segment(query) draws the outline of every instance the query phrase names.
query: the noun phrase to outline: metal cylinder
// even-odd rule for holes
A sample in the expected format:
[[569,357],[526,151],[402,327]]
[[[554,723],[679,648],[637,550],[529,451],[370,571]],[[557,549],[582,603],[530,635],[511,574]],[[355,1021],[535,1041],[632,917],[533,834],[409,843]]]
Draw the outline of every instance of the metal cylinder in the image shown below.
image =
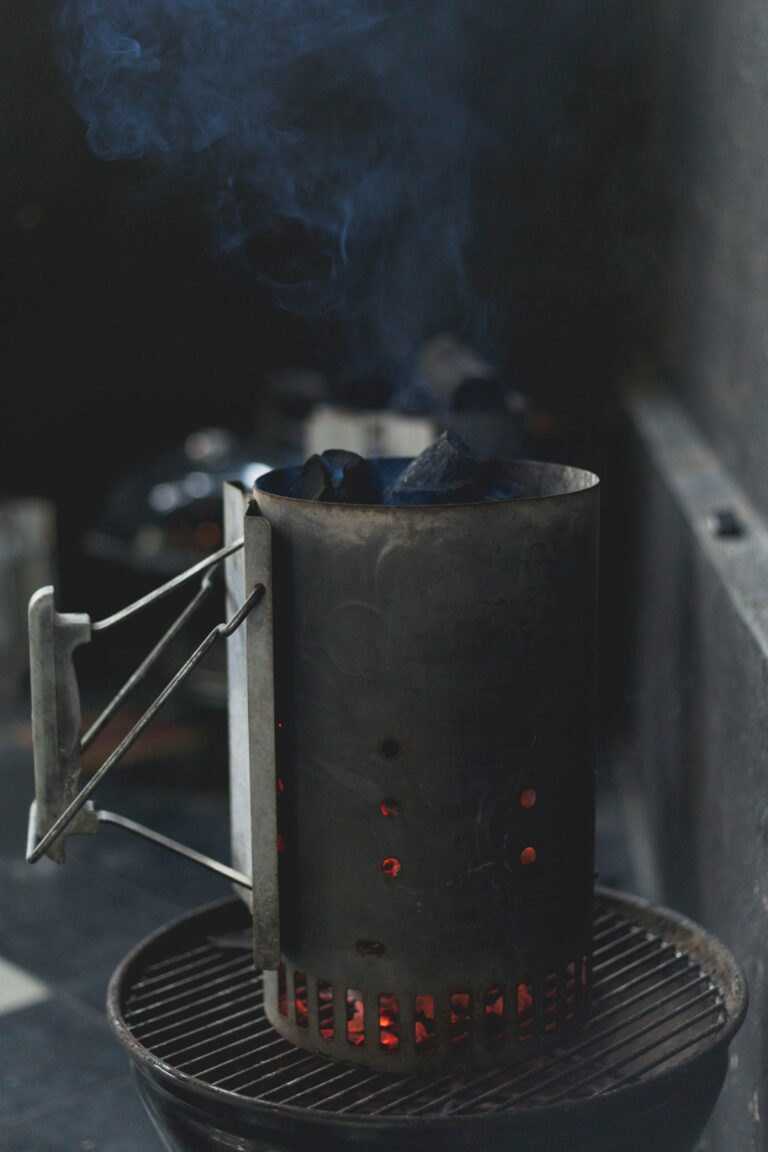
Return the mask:
[[591,473],[564,466],[516,461],[508,465],[509,479],[524,486],[529,498],[459,505],[400,507],[314,503],[288,497],[293,470],[272,472],[257,482],[256,503],[272,530],[281,968],[266,977],[266,1010],[272,1024],[295,1043],[344,1060],[400,1074],[526,1058],[584,1020],[588,999],[593,878],[594,778],[594,698],[599,480]]

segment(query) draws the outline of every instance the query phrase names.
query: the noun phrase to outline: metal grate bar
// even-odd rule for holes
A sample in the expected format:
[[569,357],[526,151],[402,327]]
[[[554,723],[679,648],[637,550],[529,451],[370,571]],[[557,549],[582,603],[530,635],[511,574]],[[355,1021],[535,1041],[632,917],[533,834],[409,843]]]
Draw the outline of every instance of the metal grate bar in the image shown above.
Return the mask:
[[[593,974],[599,973],[601,983],[609,983],[619,979],[632,972],[647,965],[651,962],[655,963],[656,958],[662,953],[669,950],[672,946],[651,942],[650,951],[644,949],[640,956],[635,957],[631,962],[613,972],[606,972],[605,969],[611,965],[607,963],[593,970]],[[625,953],[615,959],[625,961],[629,953]]]
[[[126,1003],[127,1011],[133,1015],[150,1007],[155,1003],[162,1003],[162,1000],[156,1001],[152,997],[163,997],[168,993],[183,989],[200,989],[203,981],[218,974],[230,973],[243,965],[243,959],[239,957],[223,962],[214,960],[213,964],[209,963],[188,966],[184,969],[174,971],[172,976],[155,979],[161,983],[156,987],[147,988],[141,992],[134,992]],[[189,968],[197,969],[189,974]]]
[[[529,1069],[521,1068],[518,1075],[510,1077],[507,1072],[504,1084],[498,1087],[501,1091],[514,1090],[516,1095],[516,1104],[554,1082],[572,1074],[572,1067],[562,1070],[563,1058],[559,1053],[542,1064]],[[700,976],[673,992],[663,1000],[659,1000],[628,1018],[620,1020],[608,1028],[588,1037],[574,1046],[569,1046],[567,1054],[569,1059],[640,1021],[666,1003],[675,999],[701,982],[706,982],[706,977]],[[450,1091],[436,1097],[427,1104],[413,1110],[414,1115],[452,1100],[454,1093]],[[476,1077],[466,1083],[462,1089],[481,1087],[493,1077],[498,1077],[498,1069],[493,1072]],[[519,1086],[533,1077],[537,1079],[534,1087],[517,1096]],[[488,1092],[472,1098],[472,1107],[488,1098],[496,1092]],[[619,1008],[603,1014],[602,1020],[606,1020],[615,1015]],[[549,1070],[555,1071],[555,1076],[546,1077]],[[627,1004],[621,1004],[621,1011],[625,1010]],[[593,1020],[590,1024],[590,1030],[597,1021]]]
[[190,988],[190,978],[169,984],[161,990],[159,999],[149,999],[148,1003],[137,1007],[132,1003],[128,1011],[132,1020],[175,1003],[189,1001],[191,994],[196,998],[199,994],[228,983],[230,974],[238,978],[246,973],[251,965],[250,961],[237,960],[206,972],[204,981],[193,981]]
[[670,1051],[656,1057],[632,1073],[632,1080],[640,1080],[654,1070],[666,1063],[672,1062],[675,1058],[695,1045],[715,1035],[722,1030],[724,1019],[720,1019],[700,1033],[687,1039]]
[[[205,1013],[197,1013],[198,1017],[218,1009],[215,1002],[227,997],[233,992],[243,991],[252,993],[253,989],[252,981],[247,976],[242,982],[232,985],[225,984],[218,991],[206,996],[203,1003],[209,1006]],[[153,1018],[152,1023],[173,1020],[182,1016],[182,1020],[188,1019],[187,1012],[190,1006],[189,1002],[185,997],[185,1002],[173,1009],[160,1013]],[[137,1031],[143,1027],[143,1021],[138,1021],[136,1025]]]
[[676,952],[662,964],[654,966],[652,973],[645,970],[638,975],[623,984],[600,993],[599,998],[595,996],[594,1003],[601,1005],[607,1001],[623,995],[634,987],[644,983],[652,974],[656,974],[685,963],[685,957]]
[[[286,1070],[293,1072],[301,1067],[312,1063],[317,1058],[310,1056],[304,1056],[301,1051],[293,1048],[288,1041],[282,1041],[286,1049],[284,1053],[265,1062],[267,1064],[277,1061],[284,1061],[283,1066],[258,1077],[256,1081],[251,1080],[232,1091],[246,1092],[255,1084],[260,1084],[285,1074]],[[259,1093],[259,1099],[268,1099],[270,1090],[268,1088],[265,1093]],[[217,1082],[217,1086],[222,1086],[228,1080]],[[292,1058],[303,1056],[300,1060]],[[294,1061],[288,1065],[289,1059]]]
[[[593,960],[598,957],[616,947],[617,944],[641,935],[646,935],[640,927],[623,924],[614,924],[599,937],[593,936]],[[611,936],[618,939],[610,940]],[[601,943],[601,941],[608,941],[608,943]]]
[[199,971],[212,963],[218,963],[221,958],[218,954],[213,953],[191,960],[185,964],[179,964],[165,971],[138,981],[132,988],[127,1003],[132,1003],[143,996],[145,989],[150,989],[163,984],[185,973]]
[[[324,1064],[319,1064],[299,1076],[273,1088],[267,1095],[267,1099],[271,1102],[287,1103],[286,1098],[278,1094],[287,1091],[290,1097],[299,1089],[298,1095],[302,1095],[312,1091],[317,1091],[319,1086],[301,1087],[306,1085],[308,1080],[314,1079],[319,1075],[328,1078],[328,1067]],[[374,1074],[370,1074],[366,1079],[373,1080],[379,1077]],[[358,1069],[358,1082],[361,1083]]]
[[599,963],[593,964],[593,979],[597,974],[606,979],[611,979],[615,976],[602,976],[617,964],[622,963],[632,957],[637,956],[645,957],[662,947],[658,941],[652,938],[643,937],[640,941],[636,939],[631,945],[623,950],[612,955]]
[[[265,1035],[274,1034],[270,1025],[265,1021],[260,1028],[253,1030],[253,1021],[249,1020],[237,1027],[229,1030],[226,1035],[228,1039],[226,1043],[220,1044],[213,1048],[208,1045],[204,1046],[204,1051],[183,1061],[179,1059],[178,1053],[174,1053],[173,1064],[181,1070],[187,1070],[201,1062],[205,1065],[193,1074],[202,1079],[217,1067],[215,1065],[206,1067],[205,1062],[222,1055],[237,1047],[241,1049],[244,1044],[250,1041],[259,1039]],[[217,1033],[216,1040],[224,1038]]]
[[[633,1063],[635,1059],[653,1050],[657,1045],[657,1041],[651,1041],[641,1049],[597,1071],[587,1078],[548,1098],[548,1103],[553,1103],[568,1095],[573,1091],[580,1089],[593,1082],[595,1078],[607,1072],[618,1072],[624,1067]],[[716,1003],[692,1018],[683,1022],[664,1036],[665,1042],[680,1035],[699,1022],[709,1017],[715,1012],[720,1012],[723,1005]],[[644,1029],[645,1034],[655,1029]],[[666,1055],[664,1062],[670,1058]]]
[[[169,958],[151,963],[144,970],[144,978],[151,976],[168,968],[173,968],[180,963],[184,963],[192,957],[199,956],[204,953],[215,955],[217,950],[207,942],[205,942],[193,948]],[[134,988],[139,985],[133,985]]]
[[[201,1048],[206,1049],[213,1042],[224,1040],[233,1033],[246,1029],[251,1029],[255,1024],[258,1028],[263,1025],[270,1027],[263,1016],[255,1015],[253,1006],[249,1006],[218,1018],[216,1032],[212,1038],[209,1034],[198,1040],[181,1048],[174,1047],[173,1053],[162,1057],[168,1061],[176,1062],[189,1053]],[[184,1035],[184,1039],[202,1033],[210,1033],[211,1024],[207,1024]],[[243,1022],[232,1027],[219,1030],[220,1026],[242,1018]],[[155,1052],[160,1055],[160,1050],[166,1046],[178,1043],[178,1039],[156,1046]]]
[[[518,1082],[531,1076],[541,1075],[560,1065],[562,1059],[559,1054],[529,1070],[523,1070],[517,1075],[507,1069],[505,1075],[505,1088],[510,1088]],[[425,1111],[442,1104],[454,1096],[456,1076],[446,1076],[430,1083],[431,1091],[451,1085],[451,1091],[438,1095],[422,1107],[411,1110],[409,1114]],[[648,987],[633,997],[632,1005],[656,994],[664,986],[681,978],[682,973],[677,972],[662,981]],[[419,1085],[405,1097],[398,1097],[396,1101],[387,1103],[383,1109],[377,1110],[375,1114],[390,1110],[422,1095],[424,1086]],[[479,1087],[500,1076],[497,1069],[476,1077],[462,1085],[462,1089]],[[630,1005],[622,1001],[619,1005],[605,1011],[590,1022],[590,1028],[599,1021],[605,1022]],[[376,1093],[370,1094],[356,1104],[368,1104],[385,1094],[392,1088],[388,1085]],[[596,1037],[590,1037],[574,1048],[569,1048],[568,1055],[579,1051],[600,1039],[602,1033]],[[636,1013],[638,1019],[659,1007],[657,1003],[651,1005],[642,1013]],[[612,1033],[627,1024],[620,1023],[607,1030]],[[358,1105],[354,1104],[340,1110],[347,1112]],[[687,970],[697,971],[689,961]],[[689,988],[693,982],[689,982],[684,988]],[[646,973],[643,980],[648,978]],[[478,1103],[479,1099],[472,1102]]]
[[[225,1005],[215,1005],[188,1016],[184,1019],[143,1034],[137,1030],[137,1037],[144,1045],[151,1039],[155,1043],[157,1037],[164,1035],[183,1025],[184,1030],[173,1037],[174,1041],[183,1040],[211,1026],[211,1021],[200,1023],[220,1011],[224,1007],[228,1009],[251,1002],[255,1005],[260,1001],[260,995],[256,989],[247,989],[242,995],[231,1000]],[[197,1025],[200,1022],[199,1027],[189,1028],[190,1024]],[[169,1041],[160,1041],[162,1045]]]
[[[309,1109],[316,1108],[320,1103],[324,1109],[330,1103],[335,1103],[346,1096],[352,1091],[359,1091],[377,1080],[384,1079],[389,1087],[392,1079],[381,1074],[375,1074],[361,1079],[355,1074],[357,1070],[351,1069],[342,1074],[332,1077],[327,1083],[327,1087],[332,1087],[335,1082],[353,1077],[352,1083],[326,1097],[320,1102],[316,1102],[308,1105]],[[348,1110],[342,1107],[335,1110],[340,1113]]]
[[[199,1079],[205,1079],[234,1064],[241,1064],[246,1060],[250,1060],[254,1057],[259,1057],[264,1053],[272,1051],[283,1042],[281,1038],[273,1039],[267,1043],[245,1048],[240,1041],[240,1050],[233,1056],[190,1074]],[[258,1039],[255,1035],[252,1039]]]
[[[593,1011],[585,1031],[567,1035],[560,1047],[515,1064],[474,1073],[446,1075],[428,1080],[348,1067],[295,1047],[274,1030],[264,1014],[262,976],[253,970],[250,955],[237,954],[206,942],[146,966],[128,992],[124,1019],[139,1040],[167,1065],[212,1086],[278,1107],[288,1106],[337,1115],[377,1116],[464,1115],[553,1103],[564,1098],[598,1095],[639,1079],[668,1064],[721,1029],[727,1016],[717,989],[698,965],[671,943],[622,915],[596,907],[593,941]],[[510,1041],[515,1030],[508,1024]]]
[[[689,972],[698,972],[697,968],[688,960],[682,969],[672,973],[665,978],[643,988],[633,996],[622,1000],[620,1004],[614,1007],[592,1015],[587,1026],[591,1029],[598,1024],[611,1017],[618,1011],[625,1011],[648,997],[655,996],[666,987],[681,979],[683,975]],[[700,974],[696,979],[703,980],[708,979]],[[660,970],[655,969],[654,974]],[[630,983],[636,984],[638,980]],[[643,976],[643,980],[648,978]]]
[[[153,1050],[158,1054],[166,1047],[173,1046],[173,1055],[167,1054],[164,1059],[176,1060],[190,1051],[210,1044],[212,1039],[210,1035],[212,1024],[209,1022],[199,1027],[188,1031],[172,1039],[160,1042]],[[250,1027],[264,1023],[265,1019],[263,1013],[259,1015],[259,1005],[258,1001],[234,1012],[229,1012],[223,1016],[217,1017],[215,1024],[216,1032],[213,1038],[214,1042],[227,1036],[232,1029],[226,1029],[219,1031],[220,1026],[245,1017],[244,1026]],[[177,1044],[202,1033],[206,1034],[200,1039],[177,1049]],[[228,1008],[234,1007],[231,1003]]]
[[[626,1020],[622,1019],[612,1026],[593,1036],[569,1051],[569,1055],[580,1054],[596,1044],[601,1044],[612,1036],[620,1034],[622,1030],[640,1023],[649,1015],[670,1004],[703,983],[707,984],[706,977],[701,977],[678,989],[671,992],[645,1009],[635,1013]],[[601,1059],[607,1054],[637,1040],[641,1036],[668,1022],[695,1005],[711,994],[709,990],[687,1000],[674,1011],[661,1019],[649,1022],[643,1029],[635,1032],[610,1048],[602,1048],[596,1057],[591,1057],[590,1060]],[[563,1079],[565,1074],[561,1072],[545,1079],[524,1093],[520,1099],[524,1100],[533,1094],[537,1094]]]

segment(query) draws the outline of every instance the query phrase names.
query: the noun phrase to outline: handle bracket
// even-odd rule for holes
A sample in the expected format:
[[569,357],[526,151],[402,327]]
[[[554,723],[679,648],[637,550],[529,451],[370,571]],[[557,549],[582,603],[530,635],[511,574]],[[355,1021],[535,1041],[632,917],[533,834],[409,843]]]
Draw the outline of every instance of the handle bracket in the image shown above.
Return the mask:
[[[36,796],[30,811],[27,858],[31,864],[46,854],[61,863],[65,860],[64,841],[71,834],[96,832],[100,819],[117,824],[122,817],[95,812],[89,798],[109,770],[122,759],[175,690],[180,686],[219,638],[233,635],[265,594],[264,584],[257,583],[230,619],[212,630],[86,784],[80,789],[81,755],[134,688],[143,678],[210,591],[213,568],[244,545],[241,538],[108,620],[92,625],[88,615],[61,614],[55,611],[53,587],[42,588],[31,598],[29,614],[32,693],[32,716]],[[72,659],[74,650],[91,639],[92,632],[122,622],[200,573],[204,572],[200,589],[82,739],[78,683]],[[200,864],[207,860],[189,848]],[[125,828],[134,823],[123,820]]]

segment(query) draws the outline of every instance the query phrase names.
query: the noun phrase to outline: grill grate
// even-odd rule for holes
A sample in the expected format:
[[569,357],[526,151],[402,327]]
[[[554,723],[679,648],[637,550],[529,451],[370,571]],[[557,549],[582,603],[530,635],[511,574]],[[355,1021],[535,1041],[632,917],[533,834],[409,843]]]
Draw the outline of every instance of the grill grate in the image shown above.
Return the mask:
[[[176,954],[154,959],[150,951],[132,973],[124,999],[124,1023],[139,1044],[171,1068],[209,1086],[268,1104],[357,1117],[477,1115],[594,1097],[667,1069],[703,1048],[724,1026],[728,1017],[718,983],[696,961],[674,943],[611,906],[611,900],[597,901],[594,928],[593,1006],[589,1026],[560,1047],[524,1063],[493,1070],[432,1078],[399,1077],[346,1066],[297,1048],[278,1035],[264,1016],[261,976],[252,970],[250,953],[233,948],[233,938],[199,936]],[[231,929],[242,929],[242,910],[236,903],[231,906]]]

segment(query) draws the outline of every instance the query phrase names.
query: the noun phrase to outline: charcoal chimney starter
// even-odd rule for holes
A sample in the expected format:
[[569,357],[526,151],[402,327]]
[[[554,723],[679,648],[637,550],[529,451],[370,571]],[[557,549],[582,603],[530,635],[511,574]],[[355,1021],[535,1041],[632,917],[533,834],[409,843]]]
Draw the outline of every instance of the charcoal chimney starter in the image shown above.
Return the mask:
[[233,864],[253,879],[254,949],[258,966],[265,968],[265,1012],[273,1027],[296,1046],[395,1075],[492,1065],[529,1058],[584,1022],[589,1002],[594,840],[594,691],[599,485],[594,474],[565,466],[515,461],[505,466],[508,481],[528,494],[518,499],[411,507],[322,503],[290,498],[295,469],[262,476],[252,498],[233,485],[225,493],[225,529],[230,542],[244,535],[244,548],[227,559],[227,593],[233,610],[256,583],[266,587],[265,600],[229,642]]

